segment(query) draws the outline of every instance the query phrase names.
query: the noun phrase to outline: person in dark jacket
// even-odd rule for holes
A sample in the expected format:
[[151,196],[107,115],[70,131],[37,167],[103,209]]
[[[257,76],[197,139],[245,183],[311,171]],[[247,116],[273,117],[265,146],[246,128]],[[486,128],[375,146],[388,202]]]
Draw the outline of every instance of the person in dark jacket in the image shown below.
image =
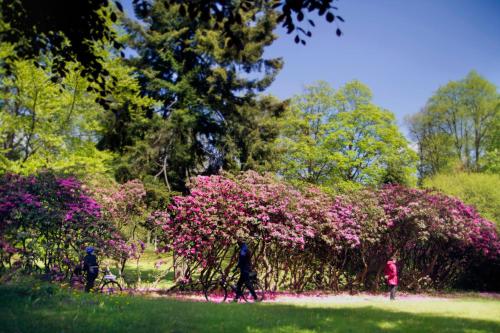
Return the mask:
[[87,254],[84,258],[84,263],[83,268],[84,270],[87,274],[87,282],[85,288],[85,292],[89,292],[94,286],[95,279],[97,278],[98,274],[98,268],[99,268],[96,255],[94,253],[94,247],[90,246],[86,248],[86,252]]
[[258,299],[254,289],[253,284],[250,277],[250,274],[252,270],[251,259],[251,253],[248,248],[247,244],[241,241],[238,241],[239,250],[239,254],[237,267],[240,271],[240,275],[239,279],[237,283],[237,290],[235,298],[233,301],[237,302],[242,295],[242,289],[244,283],[248,289],[256,302]]
[[387,262],[385,268],[384,273],[390,292],[390,299],[395,301],[395,297],[398,283],[398,276],[396,262],[396,256],[392,256]]

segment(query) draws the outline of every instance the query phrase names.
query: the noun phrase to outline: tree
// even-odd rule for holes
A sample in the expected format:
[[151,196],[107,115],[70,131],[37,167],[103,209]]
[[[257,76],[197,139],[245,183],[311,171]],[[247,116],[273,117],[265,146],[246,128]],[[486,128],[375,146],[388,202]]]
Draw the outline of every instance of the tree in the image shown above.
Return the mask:
[[[132,155],[134,160],[149,161],[141,166],[142,170],[152,175],[164,178],[166,183],[178,190],[185,190],[184,182],[192,174],[217,172],[220,168],[229,169],[246,168],[247,160],[264,156],[254,156],[252,145],[262,141],[249,142],[244,136],[252,128],[268,129],[270,125],[260,126],[265,120],[277,116],[283,108],[280,102],[270,98],[257,99],[255,95],[270,85],[281,66],[281,59],[262,59],[264,48],[272,43],[275,37],[272,33],[276,18],[274,12],[268,7],[264,12],[254,8],[243,16],[243,24],[233,24],[231,28],[245,44],[242,49],[228,43],[221,28],[210,25],[200,19],[190,19],[179,14],[181,5],[166,7],[163,1],[155,1],[146,13],[137,10],[147,25],[129,24],[132,39],[129,45],[136,48],[139,56],[131,62],[137,67],[142,94],[159,101],[159,106],[150,109],[147,115],[153,122],[143,141],[129,147],[124,159],[130,162]],[[268,141],[272,139],[272,134],[255,130],[252,135]]]
[[29,174],[43,168],[52,168],[69,172],[87,172],[92,173],[105,172],[110,168],[107,164],[112,156],[107,152],[98,151],[94,145],[102,129],[100,121],[103,112],[100,106],[94,102],[94,96],[86,91],[86,83],[74,68],[60,84],[51,82],[49,73],[27,61],[19,61],[12,66],[12,75],[4,76],[0,87],[3,94],[3,101],[0,114],[0,140],[5,158],[1,169]]
[[[500,95],[497,91],[497,87],[472,70],[463,81],[464,90],[463,99],[463,105],[468,112],[467,116],[471,119],[472,138],[473,162],[475,170],[479,170],[482,166],[481,162],[481,158],[489,148],[494,145],[498,145],[498,125],[500,122]],[[496,127],[497,132],[494,131]]]
[[[396,126],[393,114],[376,106],[371,103],[371,91],[357,80],[347,84],[336,92],[325,82],[307,87],[305,93],[294,98],[290,112],[284,120],[285,124],[282,140],[282,145],[285,150],[282,161],[281,172],[287,179],[327,186],[351,186],[356,184],[375,185],[385,181],[392,182],[396,180],[411,179],[414,168],[415,154],[409,147],[407,142]],[[393,176],[388,177],[388,169]]]
[[[82,78],[76,65],[67,64],[69,72],[61,82],[52,82],[52,58],[46,57],[39,59],[47,64],[45,70],[28,61],[14,61],[11,73],[0,73],[2,80],[0,87],[0,143],[3,157],[0,161],[1,169],[28,174],[44,168],[50,168],[79,175],[110,172],[113,155],[109,150],[110,146],[102,142],[130,140],[121,133],[115,133],[121,129],[118,125],[126,112],[137,128],[144,125],[144,119],[140,117],[141,112],[155,102],[150,99],[138,96],[138,82],[130,73],[130,68],[125,67],[122,61],[105,50],[101,50],[103,58],[107,60],[104,64],[107,70],[120,80],[113,90],[113,94],[105,96],[112,111],[105,111],[95,100],[95,93],[88,91],[88,82]],[[1,48],[1,60],[5,59],[13,49],[4,43]],[[100,149],[96,146],[101,140]]]
[[[37,61],[41,57],[51,55],[53,64],[53,73],[52,80],[57,81],[58,77],[65,77],[70,74],[73,64],[81,65],[80,74],[90,82],[94,82],[98,85],[88,87],[95,91],[107,91],[109,72],[103,65],[104,59],[96,50],[101,44],[112,44],[116,49],[121,47],[116,34],[112,27],[112,23],[117,21],[117,16],[114,9],[109,6],[109,0],[88,0],[72,2],[71,7],[63,1],[57,0],[40,1],[20,0],[5,0],[0,3],[0,42],[13,44],[15,50],[6,66],[14,59],[28,60],[35,60],[38,66],[45,68],[44,62]],[[107,103],[97,94],[96,99],[103,104]],[[116,82],[116,78],[111,77],[112,81]]]
[[280,134],[281,130],[280,122],[287,107],[287,101],[282,102],[272,96],[261,96],[256,101],[241,107],[238,111],[238,118],[233,120],[229,129],[234,143],[229,152],[234,162],[229,168],[231,170],[275,171],[277,162],[279,158],[279,148],[277,144],[277,139]]
[[[117,21],[123,10],[120,1],[114,1],[114,6],[107,0],[82,0],[69,4],[60,0],[33,1],[29,0],[5,0],[0,3],[0,42],[12,43],[16,50],[15,57],[22,59],[37,59],[43,55],[51,54],[54,58],[56,75],[64,77],[68,74],[67,63],[76,63],[82,66],[81,74],[90,82],[95,82],[98,86],[90,86],[93,90],[107,93],[110,81],[112,87],[119,80],[109,73],[103,65],[104,59],[95,51],[98,43],[111,44],[117,49],[123,47],[111,24]],[[246,40],[233,30],[233,25],[241,25],[245,16],[266,12],[271,5],[281,14],[278,19],[287,29],[288,33],[297,32],[294,42],[305,44],[305,36],[309,37],[313,34],[299,25],[306,17],[304,11],[317,13],[329,22],[336,22],[336,35],[342,35],[337,22],[344,22],[343,17],[333,14],[338,8],[332,5],[334,0],[286,0],[282,1],[260,0],[232,1],[223,0],[209,1],[193,1],[165,0],[161,2],[168,11],[175,7],[179,8],[179,14],[189,21],[194,20],[219,28],[230,44],[242,49]],[[140,17],[145,17],[150,11],[152,6],[149,0],[132,0]],[[97,101],[107,108],[106,100],[97,95]],[[308,24],[314,28],[314,21],[308,18]]]
[[[304,38],[312,36],[312,33],[303,26],[300,26],[306,17],[307,13],[316,12],[320,16],[325,15],[325,20],[330,23],[336,20],[336,33],[339,37],[342,33],[338,26],[338,22],[345,22],[342,17],[334,14],[334,11],[338,11],[338,7],[333,6],[334,0],[285,0],[281,1],[269,0],[255,0],[233,1],[222,0],[210,1],[198,1],[166,0],[164,2],[166,6],[173,6],[177,4],[181,5],[179,13],[183,16],[193,19],[201,20],[216,26],[222,27],[225,36],[229,39],[231,44],[238,45],[240,48],[244,46],[238,35],[233,33],[231,26],[235,23],[241,24],[246,13],[251,12],[256,8],[261,9],[272,6],[273,9],[279,13],[278,22],[287,29],[288,34],[296,32],[294,39],[295,43],[307,44]],[[150,5],[149,1],[143,0],[132,0],[139,12],[147,12]],[[309,27],[315,27],[314,21],[309,18],[307,20]]]
[[450,156],[451,151],[463,169],[473,171],[490,168],[489,163],[494,164],[497,155],[500,111],[500,97],[496,87],[478,74],[472,70],[463,80],[450,82],[441,88],[431,97],[422,111],[410,119],[410,130],[420,149],[421,177],[441,171],[453,160]]
[[450,136],[442,133],[438,123],[435,122],[427,110],[423,109],[422,111],[407,118],[406,120],[409,128],[410,138],[416,142],[418,147],[418,158],[419,156],[418,171],[420,181],[428,175],[433,175],[441,171],[449,169],[457,158],[452,148],[453,144]]

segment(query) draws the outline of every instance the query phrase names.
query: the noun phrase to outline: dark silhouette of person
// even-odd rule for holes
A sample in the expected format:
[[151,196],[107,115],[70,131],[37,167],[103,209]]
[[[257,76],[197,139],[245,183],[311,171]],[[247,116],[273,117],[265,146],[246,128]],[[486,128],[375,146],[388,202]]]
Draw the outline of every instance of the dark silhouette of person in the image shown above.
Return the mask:
[[94,247],[90,246],[86,248],[86,252],[87,254],[84,258],[84,263],[83,268],[84,270],[87,274],[87,282],[85,288],[85,292],[89,292],[94,286],[94,283],[98,275],[99,267],[96,256],[94,253]]
[[391,257],[387,262],[385,268],[384,273],[390,292],[390,298],[391,300],[395,300],[397,287],[398,283],[398,278],[396,262],[397,259],[396,256],[391,256]]
[[250,274],[252,270],[251,257],[251,253],[246,244],[242,241],[238,241],[239,250],[239,254],[237,267],[240,271],[240,275],[239,279],[237,283],[237,290],[235,298],[233,301],[237,302],[242,295],[242,289],[244,283],[248,289],[256,302],[258,298],[255,292],[252,281],[250,277]]

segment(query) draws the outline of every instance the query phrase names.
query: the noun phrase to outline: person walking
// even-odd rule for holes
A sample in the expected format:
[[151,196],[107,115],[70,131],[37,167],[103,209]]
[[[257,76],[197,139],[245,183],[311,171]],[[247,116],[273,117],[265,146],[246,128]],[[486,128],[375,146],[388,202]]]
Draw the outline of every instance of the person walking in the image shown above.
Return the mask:
[[384,273],[390,292],[390,300],[395,300],[397,287],[398,283],[398,276],[396,262],[396,256],[393,255],[387,262],[385,268]]
[[84,270],[87,274],[87,282],[85,288],[85,292],[89,292],[94,286],[94,283],[98,275],[99,266],[97,260],[97,258],[94,252],[94,247],[90,246],[86,248],[86,252],[87,254],[84,258],[84,263],[83,268]]
[[240,275],[239,279],[237,283],[237,290],[235,298],[232,302],[238,302],[238,300],[242,295],[242,290],[243,284],[245,284],[255,301],[258,301],[258,298],[255,292],[250,276],[252,267],[251,262],[251,253],[246,243],[238,241],[239,250],[239,254],[237,267],[240,271]]

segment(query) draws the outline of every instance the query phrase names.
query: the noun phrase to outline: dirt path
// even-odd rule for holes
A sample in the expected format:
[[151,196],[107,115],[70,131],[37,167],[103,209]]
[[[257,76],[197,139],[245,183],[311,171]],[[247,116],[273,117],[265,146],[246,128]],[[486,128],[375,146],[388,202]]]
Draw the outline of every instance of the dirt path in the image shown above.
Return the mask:
[[[346,293],[335,294],[319,293],[305,293],[301,294],[287,293],[271,293],[266,294],[264,302],[269,303],[291,303],[338,304],[342,304],[366,302],[384,302],[388,301],[388,293],[373,294],[365,293],[360,293],[353,295]],[[477,297],[493,299],[500,301],[500,294],[496,293],[461,293],[439,294],[410,294],[400,292],[397,296],[398,302],[439,301],[450,301],[457,298],[472,297]],[[199,301],[206,301],[204,297],[201,293],[165,293],[161,290],[155,291],[149,291],[137,292],[137,294],[152,297],[162,297],[186,300]]]
[[[288,295],[280,295],[269,302],[286,303],[294,303],[337,304],[368,302],[384,302],[388,300],[388,295],[382,294],[372,295],[374,294],[359,294],[355,295],[343,294],[337,294],[333,295]],[[396,296],[398,301],[422,301],[437,300],[441,301],[446,300],[450,300],[453,298],[449,297],[422,295],[415,295],[401,294]]]

